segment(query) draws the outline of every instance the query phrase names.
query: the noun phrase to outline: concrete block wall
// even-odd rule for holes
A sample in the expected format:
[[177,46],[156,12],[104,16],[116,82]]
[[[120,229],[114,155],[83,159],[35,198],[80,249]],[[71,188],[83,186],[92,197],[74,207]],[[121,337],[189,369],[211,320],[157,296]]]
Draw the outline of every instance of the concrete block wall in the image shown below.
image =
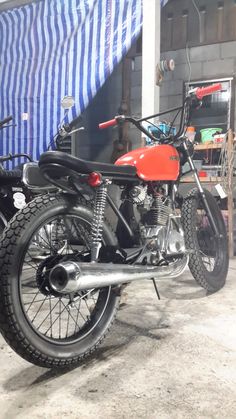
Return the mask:
[[[175,70],[166,74],[160,90],[160,110],[162,111],[168,108],[175,107],[182,104],[184,82],[215,78],[236,76],[236,41],[219,44],[200,46],[174,51],[165,52],[161,54],[161,59],[174,59],[176,64]],[[122,84],[122,70],[121,65],[119,65],[85,112],[85,120],[89,125],[87,136],[83,136],[83,142],[79,147],[81,151],[80,155],[85,158],[90,158],[102,161],[110,161],[110,157],[113,149],[113,142],[117,137],[117,129],[115,128],[100,132],[96,129],[98,123],[102,120],[112,118],[117,112],[120,105]],[[141,118],[142,56],[136,56],[133,61],[131,80],[131,114]],[[133,144],[133,148],[137,148],[141,142],[141,136],[139,131],[130,125],[129,137]],[[235,115],[235,128],[236,126],[236,113]]]
[[[174,51],[169,51],[161,54],[161,59],[174,59],[176,66],[174,72],[170,72],[166,73],[160,89],[160,111],[177,106],[182,104],[184,83],[190,80],[193,81],[215,78],[232,77],[236,75],[236,41],[219,44],[200,46]],[[131,79],[131,113],[141,118],[141,96],[142,74],[142,56],[137,56],[134,60],[133,69]],[[140,133],[134,128],[130,127],[130,138],[135,149],[140,143]],[[235,129],[236,127],[236,112],[235,114]]]
[[[236,75],[236,41],[232,41],[219,44],[200,46],[174,51],[165,52],[161,54],[161,59],[174,59],[176,64],[174,72],[168,73],[165,77],[160,90],[160,104],[161,110],[181,105],[184,82],[202,80],[214,78],[231,77]],[[236,113],[235,115],[235,127],[236,125]]]
[[[131,115],[141,119],[141,107],[142,85],[142,56],[136,56],[133,61],[131,77],[131,101],[130,105],[131,109]],[[132,143],[132,148],[137,148],[141,143],[141,136],[140,131],[130,124],[129,134],[129,138]]]
[[[118,138],[118,131],[116,127],[101,131],[97,129],[98,123],[105,120],[112,119],[117,113],[121,102],[122,88],[122,66],[120,63],[110,77],[83,114],[83,120],[86,131],[77,135],[76,144],[77,153],[81,158],[107,162],[110,162],[111,155],[113,150],[113,141]],[[142,75],[142,59],[141,55],[134,58],[132,66],[131,83],[131,114],[141,118],[141,97]],[[140,144],[141,138],[140,132],[135,128],[130,125],[129,139],[132,140],[133,148],[137,148]]]
[[113,148],[113,141],[117,139],[118,135],[117,127],[107,129],[102,131],[97,128],[99,123],[113,118],[117,113],[121,102],[122,88],[122,67],[120,63],[109,78],[82,115],[85,131],[77,135],[75,140],[76,144],[76,155],[84,159],[94,160],[106,162],[110,162],[110,160]]

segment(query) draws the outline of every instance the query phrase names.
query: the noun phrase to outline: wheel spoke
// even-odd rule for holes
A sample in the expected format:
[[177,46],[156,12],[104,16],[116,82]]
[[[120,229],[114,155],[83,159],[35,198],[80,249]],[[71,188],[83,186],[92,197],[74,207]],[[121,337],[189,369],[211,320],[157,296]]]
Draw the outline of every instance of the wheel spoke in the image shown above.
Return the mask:
[[[50,316],[51,316],[52,313],[57,306],[59,302],[59,299],[54,306],[49,312],[43,320],[38,327],[39,328],[43,325],[48,318]],[[46,332],[45,334],[47,334],[48,330],[50,330],[50,326],[49,328]],[[55,321],[51,324],[51,328],[52,326],[55,322]]]
[[30,306],[29,306],[27,311],[25,312],[28,313],[28,312],[35,301],[40,292],[40,290],[38,290],[38,291],[35,295],[35,296],[30,304]]
[[63,215],[47,221],[45,225],[41,225],[38,230],[34,232],[33,237],[29,243],[25,253],[25,258],[22,265],[21,280],[21,296],[25,312],[34,329],[42,336],[53,341],[60,340],[79,339],[78,332],[83,330],[87,333],[89,324],[92,329],[99,320],[99,316],[92,315],[97,304],[99,290],[92,289],[75,296],[73,300],[67,296],[54,293],[50,286],[50,282],[49,277],[51,269],[58,263],[65,260],[79,260],[83,253],[89,251],[89,239],[90,225],[83,220],[73,216]]
[[69,315],[73,320],[75,323],[76,321],[72,315],[70,311],[70,305],[69,304],[65,305],[63,301],[61,301],[63,305],[66,309],[68,311]]
[[43,301],[35,314],[32,320],[32,323],[34,323],[34,321],[38,314],[42,308],[44,304],[47,299],[47,295],[43,300]]

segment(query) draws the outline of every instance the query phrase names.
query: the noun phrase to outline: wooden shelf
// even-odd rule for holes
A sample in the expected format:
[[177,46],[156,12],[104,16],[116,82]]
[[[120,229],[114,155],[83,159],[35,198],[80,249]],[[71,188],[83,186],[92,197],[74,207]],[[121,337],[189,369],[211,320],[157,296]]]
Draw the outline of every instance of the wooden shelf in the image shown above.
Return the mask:
[[[221,177],[200,177],[201,184],[202,183],[216,183],[221,182]],[[183,177],[180,181],[182,183],[193,183],[195,182],[195,178],[192,176],[185,176],[187,177]]]
[[224,143],[208,143],[204,144],[198,144],[194,146],[194,149],[195,151],[200,150],[217,149],[221,149],[223,144]]

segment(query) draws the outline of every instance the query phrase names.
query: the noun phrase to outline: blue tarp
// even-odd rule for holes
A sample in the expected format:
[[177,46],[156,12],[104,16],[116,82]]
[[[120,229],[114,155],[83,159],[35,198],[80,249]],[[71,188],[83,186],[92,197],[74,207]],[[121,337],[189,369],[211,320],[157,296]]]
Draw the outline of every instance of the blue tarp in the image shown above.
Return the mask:
[[[67,95],[75,96],[75,106],[68,116],[69,120],[75,119],[84,110],[112,72],[114,68],[126,53],[140,33],[142,25],[142,0],[43,0],[0,13],[0,119],[12,113],[16,127],[7,129],[0,132],[0,154],[17,153],[23,152],[28,153],[35,159],[44,151],[55,133],[64,113],[60,105],[61,98]],[[168,1],[161,0],[162,6]]]
[[70,121],[83,111],[112,72],[114,68],[126,53],[141,31],[142,21],[142,0],[60,0],[44,0],[18,8],[0,13],[0,119],[12,113],[16,127],[3,130],[0,134],[0,154],[23,152],[30,153],[36,160],[46,148],[55,133],[64,113],[60,105],[61,98],[68,94],[75,97],[75,106],[68,116]]

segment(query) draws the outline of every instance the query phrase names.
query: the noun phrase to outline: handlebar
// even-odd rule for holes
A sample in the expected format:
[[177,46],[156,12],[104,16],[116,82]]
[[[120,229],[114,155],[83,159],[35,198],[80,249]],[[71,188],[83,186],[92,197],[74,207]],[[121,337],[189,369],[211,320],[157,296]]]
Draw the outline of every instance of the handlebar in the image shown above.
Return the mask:
[[111,120],[109,120],[107,121],[99,124],[99,129],[105,129],[112,126],[116,126],[118,123],[117,119],[115,118]]
[[0,122],[0,128],[4,125],[13,120],[13,118],[11,114],[10,116],[9,116],[5,118],[1,121]]
[[4,156],[0,156],[0,163],[15,159],[16,158],[22,157],[26,158],[31,162],[32,162],[32,158],[27,154],[23,153],[17,154],[13,154],[13,155],[9,153],[9,154]]
[[[142,124],[144,121],[149,122],[149,120],[165,114],[173,112],[178,111],[177,115],[181,110],[180,124],[179,131],[173,136],[167,135],[165,141],[174,141],[185,135],[185,128],[188,124],[190,116],[190,106],[194,99],[202,100],[203,97],[209,95],[213,94],[215,92],[222,90],[222,86],[220,82],[215,84],[200,88],[195,88],[189,91],[184,101],[183,105],[177,108],[170,109],[166,111],[146,117],[141,119],[137,119],[130,116],[123,115],[119,115],[112,119],[99,124],[99,129],[105,129],[117,125],[122,122],[130,122],[138,128],[142,132],[153,141],[157,141],[157,138],[147,129]],[[175,122],[176,116],[174,120]]]
[[195,94],[197,98],[198,99],[200,100],[205,96],[213,94],[215,92],[222,90],[222,84],[220,83],[216,83],[218,84],[208,85],[210,86],[200,88],[200,87],[195,90]]

